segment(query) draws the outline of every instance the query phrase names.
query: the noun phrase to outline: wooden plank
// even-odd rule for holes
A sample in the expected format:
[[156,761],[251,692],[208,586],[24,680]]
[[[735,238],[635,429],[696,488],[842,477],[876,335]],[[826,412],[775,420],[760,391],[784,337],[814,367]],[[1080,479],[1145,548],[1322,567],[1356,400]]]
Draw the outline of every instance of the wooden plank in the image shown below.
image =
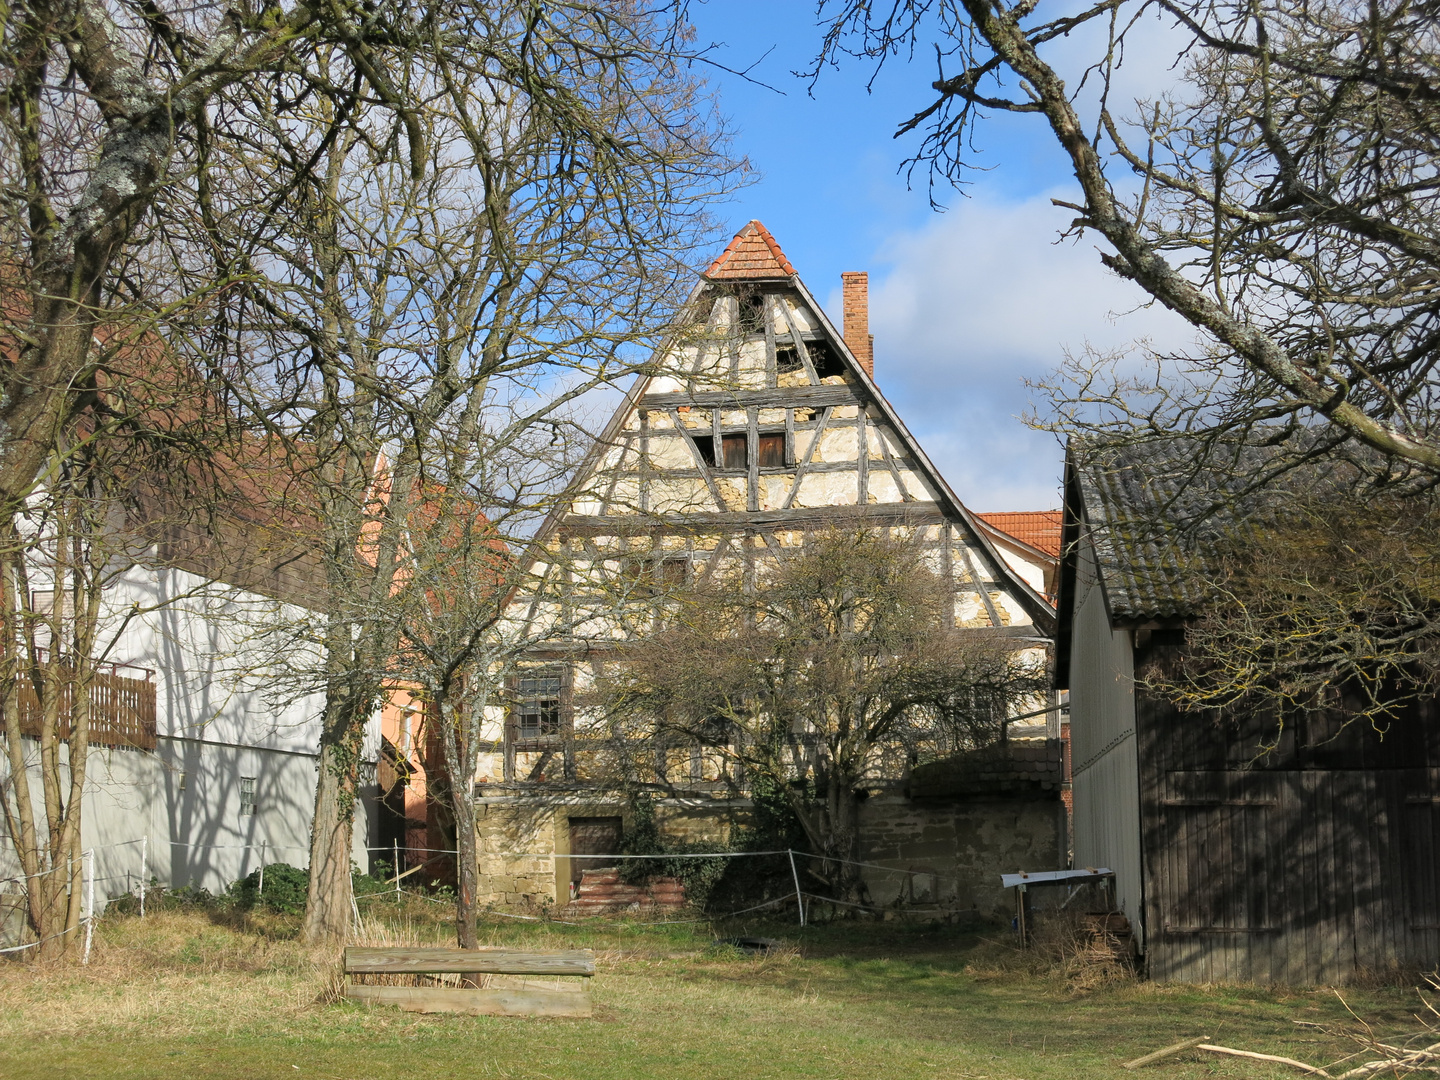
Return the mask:
[[[568,515],[561,524],[561,536],[586,535],[611,536],[638,534],[684,534],[711,528],[758,526],[794,529],[846,526],[922,525],[942,523],[945,519],[944,512],[934,504],[878,504],[862,506],[847,505],[759,511],[755,513],[742,511],[686,513],[670,520],[650,516],[632,515],[598,516]],[[988,600],[988,594],[982,590],[982,601]],[[1001,625],[996,614],[996,626]]]
[[660,411],[677,406],[716,407],[733,409],[779,407],[819,407],[863,404],[865,399],[851,386],[813,385],[779,388],[711,391],[652,393],[641,396],[639,407]]
[[642,513],[649,512],[649,481],[650,475],[649,410],[642,408],[637,412],[640,427],[638,468],[639,474],[639,508]]
[[747,430],[746,435],[747,457],[747,509],[752,512],[759,510],[759,479],[758,408],[752,407],[747,410]]
[[1336,825],[1335,774],[1327,770],[1317,775],[1318,821],[1321,843],[1318,851],[1317,888],[1322,901],[1324,936],[1324,964],[1318,980],[1332,985],[1348,980],[1353,973],[1353,939],[1342,922],[1340,883],[1348,868],[1342,870],[1343,853],[1338,850]]
[[982,581],[970,553],[969,547],[962,542],[960,549],[962,560],[965,564],[970,579],[982,603],[993,626],[998,628],[1004,624],[990,595],[986,583]]
[[725,501],[711,472],[688,429],[684,425],[677,407],[668,411],[672,421],[684,439],[698,470],[718,508],[723,511],[726,507]]
[[908,489],[898,464],[891,450],[888,437],[889,429],[879,424],[874,425],[875,434],[881,449],[883,459],[899,491],[903,502],[909,502],[914,501],[915,497]]
[[545,976],[574,975],[591,977],[594,973],[594,953],[590,950],[523,950],[500,948],[470,950],[454,948],[393,948],[347,947],[344,954],[344,969],[347,974],[418,974],[473,973]]
[[1298,821],[1310,823],[1310,827],[1300,829],[1299,834],[1301,897],[1299,917],[1304,943],[1304,957],[1303,974],[1298,982],[1318,982],[1317,974],[1325,964],[1325,945],[1321,924],[1322,898],[1318,895],[1319,883],[1319,824],[1315,817],[1318,807],[1315,795],[1316,773],[1310,769],[1299,772],[1301,809]]
[[776,338],[774,325],[775,309],[779,299],[770,293],[763,293],[762,298],[762,315],[766,349],[766,385],[770,388],[777,387],[777,375]]
[[512,989],[472,989],[362,985],[347,985],[344,992],[346,998],[374,1004],[399,1006],[404,1011],[424,1013],[457,1013],[466,1015],[589,1017],[594,1014],[590,993],[583,991],[559,991]]
[[869,441],[868,411],[863,408],[857,414],[857,444],[858,494],[857,502],[861,505],[868,505]]
[[1284,883],[1282,920],[1285,927],[1285,939],[1282,951],[1285,963],[1283,980],[1290,985],[1304,984],[1308,968],[1308,932],[1305,925],[1306,901],[1306,859],[1304,837],[1309,831],[1304,824],[1307,820],[1304,816],[1306,809],[1302,774],[1297,769],[1281,773],[1281,819],[1290,836],[1282,854],[1282,875]]
[[813,459],[820,446],[821,441],[831,421],[834,410],[832,406],[825,407],[803,458],[798,460],[797,467],[791,487],[782,506],[783,510],[791,510],[804,477],[813,467]]
[[1122,1064],[1122,1068],[1130,1070],[1139,1068],[1192,1048],[1209,1041],[1210,1036],[1203,1036],[1185,1040]]
[[790,333],[791,343],[795,346],[812,386],[817,387],[821,385],[821,381],[815,368],[804,340],[792,319],[788,303],[783,302],[779,305]]

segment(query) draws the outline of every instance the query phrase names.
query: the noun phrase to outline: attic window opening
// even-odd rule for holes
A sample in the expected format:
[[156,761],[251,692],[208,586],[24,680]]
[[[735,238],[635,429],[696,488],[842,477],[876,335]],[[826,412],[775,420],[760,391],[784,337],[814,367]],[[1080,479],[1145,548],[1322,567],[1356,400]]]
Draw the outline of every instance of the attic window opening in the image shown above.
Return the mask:
[[765,302],[763,294],[756,292],[743,292],[738,295],[739,314],[738,323],[738,332],[743,335],[764,333],[764,318]]
[[843,366],[837,353],[824,341],[806,342],[807,350],[818,377],[822,379],[832,376],[839,376],[843,374]]
[[783,374],[798,371],[803,367],[797,350],[792,346],[779,346],[776,350],[776,360],[777,372]]

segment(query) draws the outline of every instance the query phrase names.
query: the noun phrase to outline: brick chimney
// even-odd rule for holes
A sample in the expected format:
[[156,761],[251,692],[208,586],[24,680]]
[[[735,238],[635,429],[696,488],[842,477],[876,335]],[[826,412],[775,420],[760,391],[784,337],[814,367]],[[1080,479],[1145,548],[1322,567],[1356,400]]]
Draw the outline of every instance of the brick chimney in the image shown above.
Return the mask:
[[846,344],[869,376],[874,377],[873,354],[873,337],[868,330],[868,273],[862,272],[842,272],[843,336]]

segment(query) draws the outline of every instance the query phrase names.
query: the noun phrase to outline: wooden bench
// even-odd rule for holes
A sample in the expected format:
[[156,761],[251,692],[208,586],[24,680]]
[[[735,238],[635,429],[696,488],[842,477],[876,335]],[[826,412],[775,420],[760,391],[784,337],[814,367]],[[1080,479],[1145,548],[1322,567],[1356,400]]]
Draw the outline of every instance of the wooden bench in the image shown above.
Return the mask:
[[[347,947],[344,952],[345,975],[406,975],[473,974],[542,977],[574,976],[593,977],[595,960],[591,950],[561,950],[543,951],[496,948],[469,950],[454,948],[381,948]],[[348,978],[343,992],[346,998],[380,1004],[394,1005],[411,1012],[453,1012],[474,1015],[591,1017],[592,1002],[587,990],[528,988],[469,988],[438,986],[402,986],[356,983]]]

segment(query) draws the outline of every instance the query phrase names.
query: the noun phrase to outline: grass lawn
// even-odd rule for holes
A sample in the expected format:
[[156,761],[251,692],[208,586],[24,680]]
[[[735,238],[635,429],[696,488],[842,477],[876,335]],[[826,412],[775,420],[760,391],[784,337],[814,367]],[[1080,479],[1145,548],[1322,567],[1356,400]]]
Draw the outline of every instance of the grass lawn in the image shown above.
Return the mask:
[[[1342,1039],[1296,1022],[1357,1028],[1331,991],[1157,986],[1129,980],[1079,992],[1061,976],[1038,973],[1005,942],[1005,934],[858,922],[806,928],[776,922],[724,927],[599,920],[580,927],[491,920],[488,942],[544,947],[586,946],[597,950],[596,1017],[586,1021],[430,1016],[328,1001],[338,982],[338,953],[305,949],[294,941],[295,919],[236,916],[190,909],[104,919],[89,968],[0,963],[0,1078],[127,1077],[326,1078],[665,1078],[941,1078],[1054,1080],[1124,1075],[1119,1063],[1187,1037],[1205,1035],[1224,1044],[1326,1064],[1356,1050]],[[418,901],[371,916],[367,941],[452,944],[442,909]],[[1140,1077],[1297,1077],[1288,1067],[1219,1058],[1196,1051],[1133,1074]],[[1346,1001],[1385,1035],[1418,1030],[1414,989],[1347,990]],[[714,942],[717,934],[761,933],[790,943],[776,955],[753,959]]]

